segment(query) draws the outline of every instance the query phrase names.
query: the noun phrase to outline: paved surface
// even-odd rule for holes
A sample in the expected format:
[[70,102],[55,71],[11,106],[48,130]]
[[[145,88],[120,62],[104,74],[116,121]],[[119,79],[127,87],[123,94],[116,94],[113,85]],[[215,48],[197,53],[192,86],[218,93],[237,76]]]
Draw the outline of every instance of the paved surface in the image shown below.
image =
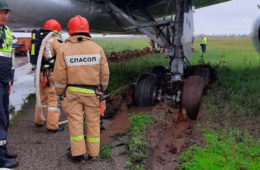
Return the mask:
[[[90,169],[97,170],[106,169],[110,170],[111,169],[125,169],[124,167],[127,156],[121,154],[121,151],[124,150],[124,146],[115,147],[112,151],[112,160],[107,161],[99,159],[98,161],[92,162],[86,162],[83,164],[76,164],[69,162],[66,156],[66,151],[69,146],[69,134],[67,125],[64,126],[65,130],[62,132],[51,134],[46,133],[46,129],[44,125],[44,127],[38,128],[34,126],[34,102],[30,107],[26,108],[20,116],[19,120],[14,123],[9,132],[8,141],[8,148],[10,152],[16,152],[18,155],[19,167],[15,169],[39,170],[56,169]],[[61,120],[64,120],[66,116],[64,114],[61,116]],[[113,141],[118,143],[122,139],[117,139],[117,141]],[[125,139],[122,142],[124,143]]]

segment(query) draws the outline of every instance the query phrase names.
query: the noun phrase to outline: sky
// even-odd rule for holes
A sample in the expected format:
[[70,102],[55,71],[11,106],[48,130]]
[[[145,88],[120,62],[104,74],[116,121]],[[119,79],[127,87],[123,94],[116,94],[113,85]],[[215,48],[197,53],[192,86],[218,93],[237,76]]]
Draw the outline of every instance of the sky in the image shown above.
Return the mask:
[[257,17],[260,17],[260,10],[257,6],[258,3],[260,6],[260,0],[232,0],[232,1],[219,4],[211,6],[198,9],[195,10],[194,16],[195,34],[251,34],[253,24]]

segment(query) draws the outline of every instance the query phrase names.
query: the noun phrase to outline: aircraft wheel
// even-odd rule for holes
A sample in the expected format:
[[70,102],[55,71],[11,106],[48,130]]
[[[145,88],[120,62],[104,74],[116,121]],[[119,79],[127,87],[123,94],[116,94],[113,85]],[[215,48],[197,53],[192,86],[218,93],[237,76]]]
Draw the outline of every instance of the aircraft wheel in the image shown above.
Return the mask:
[[134,97],[134,103],[139,106],[151,106],[155,105],[156,101],[156,93],[157,87],[156,89],[157,80],[156,76],[152,74],[144,74],[139,80],[135,88]]
[[202,77],[198,76],[191,76],[189,77],[188,77],[184,84],[182,98],[182,107],[186,109],[188,114],[189,118],[193,120],[196,120],[199,110],[200,103],[203,92],[205,82],[204,81]]

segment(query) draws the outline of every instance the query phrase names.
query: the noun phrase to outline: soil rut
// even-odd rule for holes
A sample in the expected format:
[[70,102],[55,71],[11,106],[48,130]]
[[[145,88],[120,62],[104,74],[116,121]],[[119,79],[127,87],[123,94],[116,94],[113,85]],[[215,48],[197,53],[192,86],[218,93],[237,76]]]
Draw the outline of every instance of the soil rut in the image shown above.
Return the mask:
[[179,113],[179,111],[174,109],[169,109],[173,107],[169,107],[167,103],[163,103],[158,105],[153,109],[151,113],[157,120],[148,130],[148,140],[150,147],[149,155],[148,156],[148,160],[147,169],[156,170],[170,170],[177,169],[179,163],[178,158],[183,151],[184,151],[192,144],[204,145],[204,142],[201,131],[194,126],[198,122],[204,122],[204,115],[202,110],[200,114],[197,121],[188,119],[185,110],[183,113]]
[[[21,163],[17,169],[97,169],[118,170],[125,169],[125,163],[127,159],[127,155],[123,155],[122,151],[126,149],[127,134],[129,127],[128,117],[130,113],[138,113],[143,112],[152,114],[157,120],[153,125],[149,126],[147,137],[150,147],[147,162],[147,169],[153,169],[157,170],[164,169],[176,169],[178,165],[178,156],[191,144],[196,143],[202,146],[203,142],[201,132],[194,127],[195,122],[203,122],[203,111],[199,116],[197,121],[185,120],[185,114],[179,115],[177,110],[171,109],[172,107],[165,103],[161,103],[154,107],[128,107],[132,104],[129,93],[131,94],[131,90],[126,91],[108,102],[110,107],[107,108],[113,113],[109,114],[114,118],[108,120],[112,122],[107,130],[101,130],[101,145],[112,145],[112,160],[107,161],[99,159],[97,162],[87,162],[83,164],[75,164],[67,160],[66,151],[69,146],[69,138],[68,127],[66,124],[64,132],[53,134],[46,134],[46,127],[36,128],[34,125],[34,103],[23,112],[19,120],[15,121],[9,132],[9,140],[8,147],[10,151],[17,152],[18,156],[17,160]],[[62,114],[61,119],[62,120],[66,119],[66,115]]]

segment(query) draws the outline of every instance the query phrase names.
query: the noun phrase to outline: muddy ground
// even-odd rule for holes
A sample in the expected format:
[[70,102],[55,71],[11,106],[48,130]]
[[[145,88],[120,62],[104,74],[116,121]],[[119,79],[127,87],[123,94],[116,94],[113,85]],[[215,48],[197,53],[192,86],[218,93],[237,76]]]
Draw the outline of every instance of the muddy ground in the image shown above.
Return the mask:
[[[70,162],[65,155],[69,146],[69,139],[68,126],[64,125],[66,131],[53,134],[47,133],[45,127],[34,127],[34,107],[35,103],[33,103],[21,113],[20,120],[15,121],[9,132],[9,136],[8,138],[9,142],[8,147],[11,152],[15,152],[19,155],[17,159],[20,164],[17,169],[109,169],[118,170],[125,169],[125,163],[127,159],[127,155],[123,154],[126,149],[127,134],[129,127],[128,117],[130,113],[136,113],[143,112],[150,113],[160,120],[172,119],[174,114],[169,114],[169,117],[163,114],[169,110],[162,109],[167,105],[160,104],[155,107],[141,108],[143,107],[130,107],[131,103],[124,102],[121,96],[127,95],[124,93],[116,97],[112,102],[118,102],[122,104],[117,109],[117,114],[113,115],[113,118],[104,120],[103,125],[106,130],[102,130],[101,135],[101,146],[107,145],[112,146],[112,160],[104,160],[100,159],[94,162],[90,161],[83,164],[75,164]],[[167,128],[167,123],[172,121],[159,121],[149,128],[149,135],[148,139],[151,146],[148,162],[152,161],[151,168],[156,170],[162,162],[172,169],[172,163],[176,164],[176,161],[171,161],[173,157],[168,159],[168,156],[163,158],[160,156],[164,151],[164,145],[168,147],[167,142],[173,142],[171,140],[175,140],[173,136],[169,135],[168,132],[174,132],[172,128],[180,129],[178,133],[187,130],[187,132],[192,130],[195,122],[191,121],[186,122],[183,124],[187,124],[188,130],[184,127],[180,128],[182,124],[177,124]],[[160,134],[163,134],[163,140],[161,140],[160,147],[156,150],[158,139],[161,139]],[[188,132],[182,140],[188,140],[192,132]],[[66,115],[62,114],[60,119],[62,120],[66,119]],[[172,154],[180,153],[182,148],[177,148],[177,152]],[[164,135],[164,130],[168,131]],[[177,159],[177,155],[173,158]],[[179,141],[180,144],[183,141]]]
[[[101,140],[102,145],[106,144],[110,144],[111,146],[115,146],[112,152],[113,160],[106,161],[101,159],[97,161],[93,162],[87,162],[83,164],[74,164],[67,160],[66,153],[67,148],[69,148],[69,134],[67,125],[64,126],[65,130],[62,132],[51,134],[47,133],[45,127],[34,127],[34,102],[32,105],[24,110],[19,120],[15,122],[9,132],[8,141],[8,147],[11,152],[16,152],[18,155],[19,167],[15,169],[45,169],[43,170],[50,169],[124,169],[125,162],[128,156],[120,154],[125,149],[125,145],[120,145],[116,147],[118,144],[125,143],[121,141],[126,141],[127,136],[126,135],[129,126],[121,126],[112,122],[120,120],[125,124],[125,122],[128,123],[126,112],[119,112],[114,118],[114,120],[112,120],[111,131],[102,131]],[[64,113],[61,117],[62,120],[66,119]],[[110,135],[114,136],[114,140],[110,140]]]
[[198,122],[204,124],[205,127],[207,123],[203,107],[201,107],[201,110],[197,120],[195,121],[187,118],[187,114],[185,110],[180,111],[174,109],[166,103],[162,103],[153,108],[152,114],[157,120],[153,125],[149,127],[148,132],[148,137],[147,137],[150,147],[148,155],[148,160],[147,169],[156,170],[168,170],[177,169],[179,164],[178,158],[182,152],[186,150],[189,146],[195,144],[201,146],[205,144],[201,129],[195,127]]
[[[45,127],[38,128],[34,126],[34,107],[35,103],[32,103],[30,107],[26,108],[20,116],[19,120],[15,121],[9,132],[9,142],[8,147],[10,151],[18,153],[18,160],[20,164],[17,169],[66,169],[93,169],[121,170],[125,169],[125,163],[128,158],[124,151],[126,150],[127,133],[129,129],[128,117],[130,113],[138,113],[143,112],[151,114],[156,118],[156,122],[149,126],[147,135],[147,139],[149,144],[149,149],[147,157],[147,169],[152,170],[170,170],[177,169],[179,164],[178,159],[179,155],[191,145],[195,144],[203,147],[205,143],[202,133],[202,128],[207,127],[213,122],[207,112],[205,108],[201,105],[199,115],[196,121],[187,119],[187,116],[184,110],[180,113],[167,103],[159,103],[154,107],[149,107],[145,108],[139,107],[131,107],[131,92],[129,89],[109,100],[108,109],[111,113],[103,123],[103,129],[101,133],[101,146],[108,145],[112,147],[112,160],[103,160],[99,158],[99,160],[86,162],[82,164],[75,164],[70,162],[65,155],[69,146],[69,139],[68,126],[65,124],[65,131],[54,134],[47,134]],[[259,128],[259,120],[249,120],[244,122],[242,128],[247,128],[253,132]],[[62,113],[61,120],[67,119]]]
[[[8,148],[10,152],[16,152],[18,155],[19,167],[17,168],[22,170],[27,169],[45,169],[95,169],[120,170],[125,169],[125,163],[127,159],[127,155],[125,154],[126,146],[125,144],[128,138],[127,133],[129,130],[128,114],[135,112],[137,113],[142,111],[147,112],[151,109],[149,108],[134,108],[136,107],[129,108],[131,102],[127,96],[130,91],[126,90],[108,101],[109,103],[108,110],[111,114],[103,121],[101,133],[101,146],[108,146],[112,147],[112,160],[103,160],[100,158],[96,161],[89,161],[82,164],[75,164],[69,161],[66,156],[67,150],[69,147],[69,137],[68,126],[64,125],[65,131],[53,134],[47,133],[46,127],[35,127],[34,122],[34,112],[35,102],[30,103],[29,107],[25,108],[19,116],[19,119],[15,121],[9,131],[8,142]],[[62,113],[59,121],[66,120],[66,115]],[[124,101],[128,100],[128,102]]]

